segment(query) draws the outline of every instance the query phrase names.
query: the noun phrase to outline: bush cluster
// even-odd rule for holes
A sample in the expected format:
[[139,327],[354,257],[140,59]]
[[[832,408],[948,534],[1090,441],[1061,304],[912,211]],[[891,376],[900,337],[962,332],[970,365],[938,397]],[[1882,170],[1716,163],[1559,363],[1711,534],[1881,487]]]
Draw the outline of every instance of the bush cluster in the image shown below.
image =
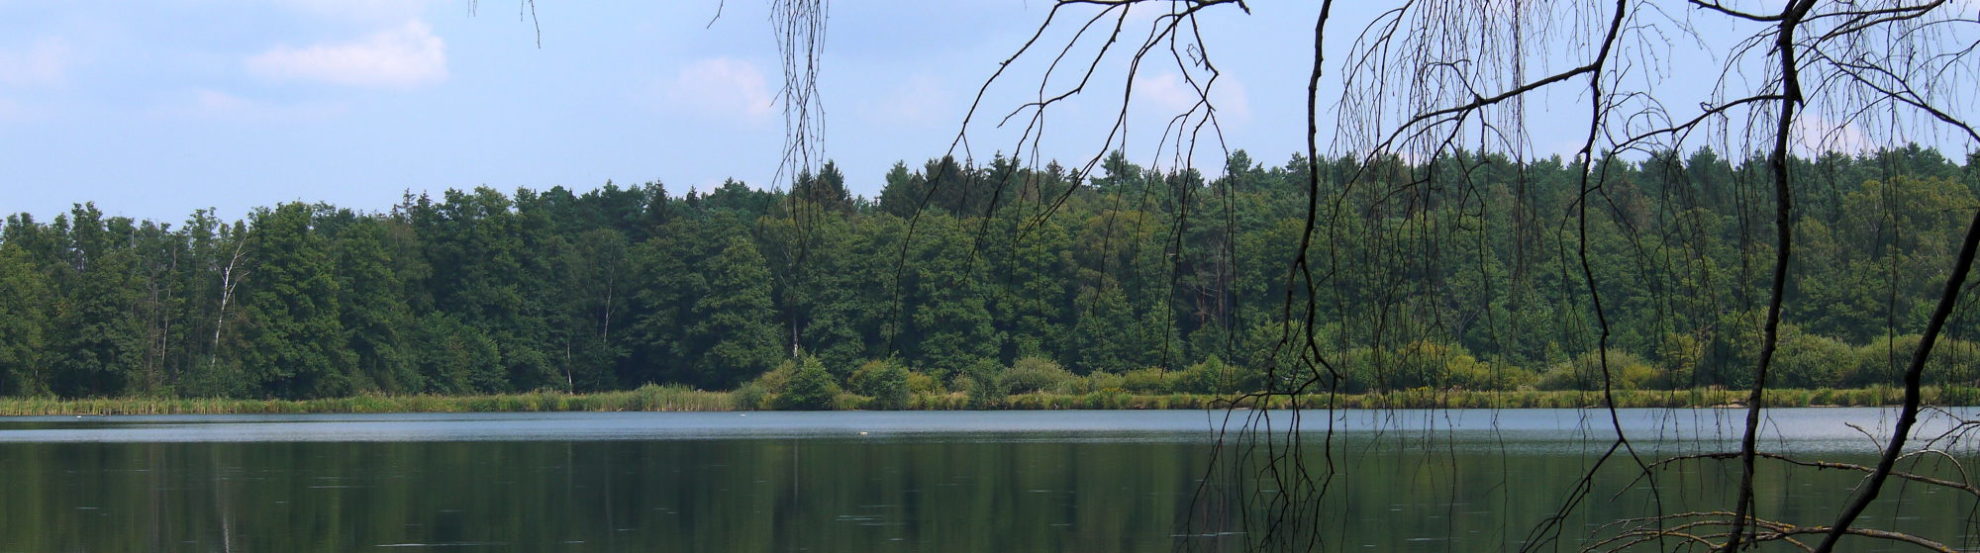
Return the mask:
[[[1283,363],[1276,376],[1263,370],[1225,362],[1216,355],[1177,371],[1157,366],[1116,372],[1098,370],[1080,374],[1051,359],[1027,355],[1008,365],[984,358],[953,369],[910,367],[896,359],[870,360],[847,372],[833,370],[816,357],[803,355],[739,386],[732,395],[735,409],[755,409],[1064,408],[1048,396],[1079,396],[1078,405],[1102,405],[1116,395],[1125,406],[1129,397],[1167,395],[1226,397],[1261,391],[1288,391],[1285,384],[1318,373],[1322,383],[1304,390],[1310,393],[1380,394],[1417,390],[1493,392],[1511,391],[1682,390],[1709,386],[1695,379],[1700,370],[1729,371],[1723,367],[1700,367],[1701,342],[1685,335],[1666,336],[1653,358],[1618,349],[1572,355],[1539,367],[1521,367],[1479,359],[1461,346],[1425,341],[1410,342],[1393,348],[1353,347],[1306,372],[1294,363]],[[1868,389],[1895,385],[1921,338],[1915,335],[1897,336],[1854,347],[1835,339],[1806,333],[1788,324],[1784,330],[1769,378],[1776,389]],[[1943,338],[1926,369],[1925,384],[1957,395],[1971,389],[1980,373],[1980,348],[1971,342]],[[1818,405],[1833,401],[1823,397],[1812,399]]]

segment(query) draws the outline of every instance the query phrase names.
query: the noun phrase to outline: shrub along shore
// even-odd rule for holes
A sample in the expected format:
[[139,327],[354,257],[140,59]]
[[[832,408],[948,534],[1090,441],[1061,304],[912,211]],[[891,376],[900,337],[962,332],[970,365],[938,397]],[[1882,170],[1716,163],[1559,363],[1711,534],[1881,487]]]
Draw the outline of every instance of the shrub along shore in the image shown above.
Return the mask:
[[[745,391],[727,392],[696,390],[680,386],[646,386],[634,390],[583,394],[555,392],[472,396],[407,395],[395,396],[370,395],[310,400],[193,399],[132,397],[83,399],[23,398],[0,399],[0,416],[83,415],[385,413],[552,412],[698,412],[773,409],[781,405],[776,396],[756,396]],[[833,394],[825,410],[971,410],[1172,409],[1291,408],[1293,397],[1281,395],[1270,397],[1187,393],[1143,394],[1104,390],[1085,393],[1030,392],[988,400],[961,392],[910,395],[899,407],[884,406],[875,398],[843,391]],[[1425,388],[1390,392],[1299,396],[1299,407],[1307,409],[1586,408],[1604,406],[1601,392],[1529,390],[1509,391],[1438,390]],[[1891,386],[1854,389],[1770,389],[1765,396],[1769,407],[1849,407],[1898,405],[1902,400],[1902,390]],[[1749,391],[1704,388],[1684,390],[1617,390],[1613,395],[1617,408],[1700,408],[1741,406]],[[1967,405],[1980,398],[1980,389],[1961,387],[1925,388],[1924,399],[1927,404]]]
[[[268,206],[232,220],[203,209],[180,221],[129,219],[86,203],[48,219],[21,212],[0,220],[0,397],[320,399],[337,406],[378,402],[363,396],[483,396],[557,390],[611,398],[649,383],[735,391],[744,401],[780,397],[776,370],[799,351],[816,356],[836,382],[812,378],[779,406],[831,407],[835,386],[900,409],[913,398],[961,393],[977,406],[1036,391],[1082,397],[1114,387],[1130,395],[1223,394],[1273,388],[1269,374],[1301,373],[1324,350],[1330,390],[1536,390],[1749,388],[1758,365],[1771,249],[1747,224],[1770,205],[1742,192],[1769,170],[1759,158],[1701,150],[1605,160],[1601,209],[1584,209],[1583,167],[1559,158],[1522,160],[1476,151],[1426,160],[1346,156],[1268,164],[1233,150],[1217,175],[1138,166],[1118,151],[1092,168],[939,158],[879,174],[845,175],[829,161],[780,190],[736,182],[670,192],[661,185],[410,191],[384,212],[302,202]],[[1929,148],[1910,147],[1793,160],[1797,257],[1766,383],[1783,388],[1863,388],[1896,385],[1940,295],[1980,179],[1980,152],[1957,160]],[[1943,331],[1922,377],[1929,386],[1980,385],[1980,317],[1959,316]],[[1302,285],[1286,277],[1312,238],[1323,238],[1328,269]],[[909,371],[906,393],[894,394],[895,377],[861,380],[854,370],[877,359]],[[1596,297],[1610,339],[1597,343]],[[1314,201],[1336,207],[1308,226]]]

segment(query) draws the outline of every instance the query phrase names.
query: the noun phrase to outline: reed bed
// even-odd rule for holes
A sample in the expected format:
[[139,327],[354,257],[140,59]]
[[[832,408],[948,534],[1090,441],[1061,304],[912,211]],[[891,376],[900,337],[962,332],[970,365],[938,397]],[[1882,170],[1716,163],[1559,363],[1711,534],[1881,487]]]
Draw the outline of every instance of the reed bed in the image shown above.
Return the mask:
[[[0,399],[0,416],[67,415],[267,414],[336,413],[633,411],[676,412],[737,410],[738,404],[731,392],[703,391],[680,386],[648,386],[632,390],[582,394],[554,392],[468,396],[386,396],[372,395],[304,400],[189,398],[109,398],[63,399],[37,397]],[[973,398],[964,393],[916,394],[909,399],[906,410],[1116,410],[1261,408],[1281,409],[1295,407],[1294,397],[1197,394],[1134,394],[1115,389],[1078,394],[1041,392],[1013,395],[999,399]],[[1298,396],[1296,407],[1310,409],[1454,409],[1595,408],[1605,406],[1603,393],[1587,391],[1482,391],[1415,389],[1376,393]],[[1855,389],[1768,389],[1764,400],[1770,407],[1853,407],[1898,405],[1904,391],[1893,386]],[[1685,390],[1619,390],[1612,393],[1615,407],[1627,408],[1743,407],[1749,391],[1726,389],[1693,389]],[[1965,387],[1925,388],[1924,402],[1936,405],[1972,405],[1980,402],[1980,389]],[[866,407],[866,398],[845,393],[833,405],[842,411]]]
[[[1081,394],[1036,393],[1010,396],[995,405],[972,405],[962,394],[916,396],[909,408],[930,410],[984,408],[1023,410],[1083,409],[1219,409],[1232,407],[1283,409],[1296,406],[1292,395],[1258,396],[1195,394],[1132,394],[1115,391],[1104,391]],[[1593,408],[1606,406],[1603,393],[1590,391],[1478,391],[1417,389],[1376,393],[1298,396],[1297,407],[1311,409],[1480,409]],[[1898,405],[1903,399],[1903,389],[1888,387],[1856,389],[1769,389],[1764,400],[1770,407],[1854,407]],[[1612,395],[1616,408],[1659,408],[1744,407],[1749,390],[1712,389],[1682,390],[1617,390]],[[1923,390],[1926,403],[1942,405],[1972,405],[1980,395],[1972,388],[1934,388]]]
[[541,392],[518,394],[463,396],[418,395],[402,396],[363,395],[350,397],[301,400],[272,400],[197,398],[92,398],[87,399],[15,398],[0,400],[0,416],[57,415],[258,414],[456,412],[653,411],[726,411],[732,408],[728,393],[697,390],[679,386],[646,386],[633,390],[584,394]]

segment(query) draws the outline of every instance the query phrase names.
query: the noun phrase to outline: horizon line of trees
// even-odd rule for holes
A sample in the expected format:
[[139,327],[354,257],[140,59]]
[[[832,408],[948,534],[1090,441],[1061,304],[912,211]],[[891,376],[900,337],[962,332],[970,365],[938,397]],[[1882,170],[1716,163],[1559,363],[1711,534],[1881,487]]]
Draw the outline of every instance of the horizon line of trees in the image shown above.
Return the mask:
[[[1462,153],[1426,161],[1321,159],[1323,189],[1309,197],[1303,157],[1267,167],[1240,150],[1229,155],[1223,177],[1140,168],[1115,153],[1091,176],[1052,164],[1034,170],[1002,157],[976,167],[946,157],[890,169],[876,198],[852,196],[833,163],[797,178],[790,191],[756,190],[732,180],[711,191],[670,195],[659,182],[586,191],[481,188],[410,195],[380,214],[321,204],[284,203],[229,222],[201,209],[180,224],[106,216],[89,202],[47,221],[11,214],[0,232],[0,396],[197,396],[308,398],[368,393],[470,394],[538,390],[603,391],[657,383],[732,390],[802,356],[844,385],[861,388],[855,369],[881,359],[917,376],[917,387],[962,390],[1015,381],[1157,382],[1170,391],[1226,392],[1277,386],[1267,375],[1326,369],[1328,386],[1347,392],[1423,387],[1585,389],[1602,385],[1581,246],[1613,326],[1608,371],[1618,387],[1750,386],[1771,253],[1764,163],[1726,160],[1710,150],[1599,162],[1601,188],[1579,191],[1577,169],[1557,158],[1520,162],[1495,154]],[[1797,256],[1774,383],[1792,388],[1894,383],[1949,267],[1964,213],[1979,204],[1975,155],[1961,165],[1919,146],[1795,160]],[[1935,356],[1932,383],[1970,385],[1980,373],[1973,337],[1980,324],[1963,305]],[[1287,275],[1297,244],[1310,235],[1326,275]],[[1287,362],[1309,332],[1333,367],[1297,367]],[[1286,301],[1317,306],[1314,320],[1286,322]],[[1577,202],[1590,202],[1585,232],[1575,219]],[[1303,226],[1308,207],[1322,211],[1317,229]]]

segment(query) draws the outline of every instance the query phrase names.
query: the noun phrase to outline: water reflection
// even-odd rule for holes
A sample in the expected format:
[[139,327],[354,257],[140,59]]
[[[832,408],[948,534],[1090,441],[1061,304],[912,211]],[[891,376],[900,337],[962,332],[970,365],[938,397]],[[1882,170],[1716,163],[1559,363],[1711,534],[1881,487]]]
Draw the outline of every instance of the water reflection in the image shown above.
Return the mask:
[[[171,550],[222,551],[480,550],[559,551],[1170,551],[1180,543],[1202,551],[1235,550],[1244,542],[1241,502],[1272,491],[1227,488],[1215,480],[1198,495],[1212,456],[1203,413],[1123,413],[1126,429],[1095,416],[1069,422],[1063,413],[942,414],[851,414],[750,414],[762,422],[742,423],[735,413],[671,419],[615,415],[145,419],[98,421],[15,420],[0,425],[0,551]],[[1553,512],[1594,459],[1585,449],[1607,441],[1599,431],[1532,436],[1558,414],[1500,415],[1496,426],[1434,413],[1371,420],[1340,447],[1332,490],[1312,523],[1328,528],[1326,550],[1428,551],[1516,549],[1538,520]],[[1601,475],[1600,489],[1555,538],[1568,549],[1617,518],[1696,505],[1721,504],[1737,474],[1730,465],[1692,464],[1664,472],[1655,495],[1634,477],[1635,466],[1617,463]],[[1767,471],[1762,476],[1761,512],[1784,520],[1827,517],[1854,479],[1854,474]],[[1973,498],[1918,487],[1873,511],[1873,522],[1958,537]],[[557,428],[590,428],[588,439],[547,441],[535,437]],[[18,433],[52,433],[127,441],[22,440]],[[226,435],[290,435],[291,441],[206,439]],[[1794,419],[1778,425],[1784,432],[1817,423]],[[1645,444],[1677,451],[1710,445],[1669,445]]]

